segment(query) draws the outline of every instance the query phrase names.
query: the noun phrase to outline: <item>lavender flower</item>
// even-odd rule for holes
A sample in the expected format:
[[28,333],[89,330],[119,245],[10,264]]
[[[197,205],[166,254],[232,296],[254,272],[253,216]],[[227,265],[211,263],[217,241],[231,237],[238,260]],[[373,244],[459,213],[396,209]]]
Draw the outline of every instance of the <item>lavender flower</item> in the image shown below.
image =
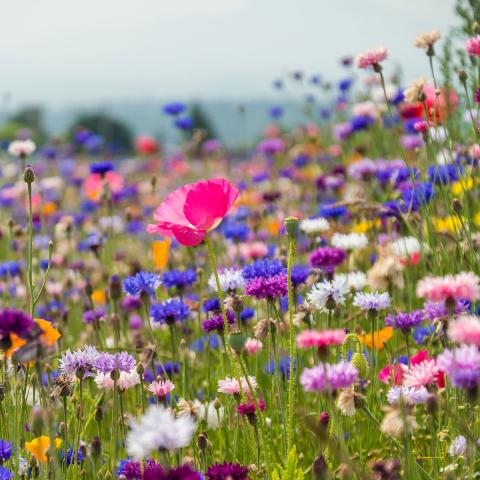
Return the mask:
[[453,351],[446,349],[437,357],[437,365],[440,370],[445,372],[450,379],[452,385],[458,388],[463,388],[469,390],[474,390],[480,382],[480,352],[476,345],[462,345]]
[[86,376],[92,376],[96,369],[96,364],[99,354],[95,347],[88,345],[83,348],[75,351],[68,350],[64,353],[63,353],[59,363],[59,368],[62,373],[70,374],[74,375],[80,372]]
[[431,395],[426,388],[422,386],[418,388],[414,387],[398,386],[393,386],[387,394],[387,399],[390,404],[398,404],[402,398],[406,404],[424,404],[428,399]]
[[315,391],[320,392],[328,390],[334,391],[341,388],[346,388],[352,385],[358,378],[358,372],[355,366],[348,362],[342,361],[337,364],[321,364],[315,367],[307,369],[304,369],[300,377],[300,381],[305,391]]
[[380,293],[378,291],[372,293],[358,292],[356,293],[353,301],[353,305],[357,306],[362,310],[372,312],[379,311],[390,307],[390,298],[388,292]]
[[390,314],[386,316],[385,321],[385,326],[391,326],[402,331],[403,333],[407,333],[413,328],[421,324],[424,320],[424,316],[422,310],[414,310],[414,311],[405,313],[401,312],[396,314]]
[[135,366],[135,360],[128,352],[124,351],[113,354],[103,352],[99,353],[96,360],[95,364],[95,368],[100,372],[105,374],[110,373],[116,370],[121,371],[130,372]]

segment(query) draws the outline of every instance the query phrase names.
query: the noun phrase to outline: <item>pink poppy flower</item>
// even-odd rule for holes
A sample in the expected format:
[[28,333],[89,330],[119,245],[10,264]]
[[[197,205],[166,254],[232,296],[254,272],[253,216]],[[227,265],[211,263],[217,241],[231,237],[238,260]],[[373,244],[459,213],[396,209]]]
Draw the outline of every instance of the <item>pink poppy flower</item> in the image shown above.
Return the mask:
[[297,337],[297,344],[299,348],[311,348],[313,347],[324,348],[331,345],[340,345],[345,338],[346,334],[344,330],[340,329],[336,329],[334,330],[324,330],[320,331],[306,330],[300,333]]
[[208,232],[216,228],[227,214],[240,193],[229,181],[221,178],[217,178],[185,185],[171,193],[167,196],[157,209],[154,215],[157,224],[151,224],[147,226],[147,233],[156,234],[168,237],[175,237],[178,242],[185,246],[195,246],[201,243]]
[[471,315],[464,315],[455,320],[451,321],[448,328],[448,337],[454,342],[459,343],[474,344],[480,347],[480,320],[478,317]]
[[403,376],[403,372],[402,368],[400,364],[389,364],[380,371],[378,375],[379,380],[388,385],[393,375],[393,383],[398,386],[402,384]]
[[471,38],[466,41],[465,48],[467,52],[470,56],[480,56],[480,35]]

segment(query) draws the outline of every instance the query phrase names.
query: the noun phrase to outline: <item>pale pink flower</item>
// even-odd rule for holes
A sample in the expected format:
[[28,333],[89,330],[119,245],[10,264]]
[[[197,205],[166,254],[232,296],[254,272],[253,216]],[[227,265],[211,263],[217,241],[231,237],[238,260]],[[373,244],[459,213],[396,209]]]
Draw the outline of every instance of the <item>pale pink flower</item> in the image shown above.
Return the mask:
[[[236,395],[240,394],[240,389],[239,382],[233,378],[227,377],[224,379],[218,381],[218,392],[223,393],[229,395]],[[246,377],[242,377],[241,380],[242,389],[245,393],[250,394],[250,391]],[[249,376],[249,381],[252,389],[257,389],[257,382],[254,376]]]
[[26,140],[17,140],[13,141],[9,144],[8,151],[9,154],[15,157],[25,157],[31,155],[35,151],[36,147],[35,143],[32,140],[28,139]]
[[124,178],[118,173],[114,171],[108,171],[103,176],[97,173],[90,174],[86,179],[83,185],[84,192],[88,198],[95,201],[99,201],[106,190],[108,190],[112,193],[119,193],[124,187]]
[[356,64],[358,68],[366,69],[366,68],[379,66],[378,65],[387,58],[388,52],[387,48],[383,47],[379,47],[377,48],[365,51],[358,55],[356,59]]
[[170,392],[174,390],[175,386],[170,380],[160,380],[158,381],[154,381],[150,384],[148,390],[159,398],[164,399]]
[[253,355],[257,353],[262,350],[263,346],[263,344],[260,340],[252,338],[248,338],[245,343],[245,348],[248,353],[248,354]]
[[419,281],[417,285],[417,296],[436,302],[444,301],[448,299],[462,299],[472,301],[480,299],[480,278],[472,272],[462,272],[456,275],[448,275],[441,277],[428,276]]
[[247,243],[246,242],[238,244],[238,251],[241,257],[245,258],[247,260],[255,260],[264,257],[268,255],[268,246],[264,242],[260,241],[254,241]]
[[448,336],[452,341],[457,343],[474,344],[480,347],[480,321],[479,317],[471,315],[464,315],[455,320],[451,321],[448,328]]
[[[121,371],[117,384],[118,388],[122,391],[128,390],[129,389],[140,383],[140,377],[135,368],[130,371]],[[99,388],[107,390],[110,390],[114,388],[114,382],[110,374],[98,373],[94,380],[98,387]]]
[[409,367],[402,365],[404,369],[403,380],[403,385],[409,387],[414,387],[418,388],[424,386],[436,383],[436,377],[438,376],[439,370],[434,359],[426,359],[424,361]]
[[470,56],[480,56],[480,35],[471,38],[466,41],[465,48],[467,52]]
[[320,331],[306,330],[302,331],[297,337],[297,344],[299,348],[311,348],[315,347],[320,348],[324,348],[330,345],[340,345],[346,337],[345,331],[341,329],[333,329],[331,330],[324,330]]

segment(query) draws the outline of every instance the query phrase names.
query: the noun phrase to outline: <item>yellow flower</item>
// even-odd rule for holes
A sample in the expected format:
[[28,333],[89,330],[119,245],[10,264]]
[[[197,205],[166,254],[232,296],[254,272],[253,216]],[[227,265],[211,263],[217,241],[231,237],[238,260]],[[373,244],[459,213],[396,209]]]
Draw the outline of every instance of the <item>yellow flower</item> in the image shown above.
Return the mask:
[[473,221],[475,225],[480,227],[480,211],[475,214],[474,213],[473,220]]
[[46,463],[48,459],[46,453],[49,448],[51,444],[51,439],[47,436],[40,436],[29,442],[25,442],[25,446],[26,450],[30,452],[35,458],[37,460],[41,463]]
[[379,228],[381,225],[381,221],[378,219],[374,220],[365,220],[358,223],[353,226],[352,231],[352,232],[357,233],[365,233],[374,228]]
[[[386,327],[373,333],[373,343],[376,349],[383,349],[385,344],[393,335],[393,327]],[[359,337],[361,342],[369,348],[373,347],[372,346],[372,333],[367,333]]]
[[461,229],[461,221],[459,217],[455,216],[448,216],[443,218],[437,217],[433,219],[433,224],[437,232],[450,233],[454,233]]
[[473,180],[470,176],[466,179],[461,179],[460,181],[454,182],[453,182],[451,186],[451,190],[453,195],[458,196],[462,194],[467,190],[471,190],[473,187]]
[[168,261],[170,245],[172,240],[169,238],[164,239],[166,240],[156,241],[152,242],[152,250],[153,260],[154,264],[157,269],[162,269],[166,267]]

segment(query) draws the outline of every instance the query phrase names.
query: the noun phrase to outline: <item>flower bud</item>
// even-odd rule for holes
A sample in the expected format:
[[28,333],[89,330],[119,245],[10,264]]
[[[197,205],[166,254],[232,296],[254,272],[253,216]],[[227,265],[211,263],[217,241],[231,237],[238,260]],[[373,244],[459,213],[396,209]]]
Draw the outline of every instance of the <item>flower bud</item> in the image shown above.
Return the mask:
[[35,176],[33,168],[31,166],[27,166],[24,171],[24,181],[25,183],[30,184],[34,182],[35,180]]
[[460,81],[463,83],[467,81],[468,76],[465,70],[464,69],[460,69],[458,72],[458,76]]
[[288,235],[292,238],[295,238],[298,232],[299,224],[299,219],[296,217],[290,216],[284,219],[284,225]]
[[102,447],[100,439],[97,435],[92,438],[91,447],[91,456],[94,458],[99,458],[101,454],[102,450]]
[[206,432],[202,432],[198,435],[197,440],[197,446],[201,451],[205,451],[208,447],[208,443],[209,443],[208,439],[207,434]]
[[114,300],[118,300],[121,298],[122,292],[122,285],[120,281],[120,279],[118,275],[114,275],[110,278],[109,287],[109,294],[111,299]]
[[247,334],[244,332],[237,331],[239,332],[234,332],[230,334],[229,339],[230,344],[236,353],[241,353],[245,345],[247,338]]
[[351,363],[357,368],[359,376],[361,379],[365,379],[367,377],[369,369],[368,363],[362,353],[357,352],[353,354],[351,359]]

